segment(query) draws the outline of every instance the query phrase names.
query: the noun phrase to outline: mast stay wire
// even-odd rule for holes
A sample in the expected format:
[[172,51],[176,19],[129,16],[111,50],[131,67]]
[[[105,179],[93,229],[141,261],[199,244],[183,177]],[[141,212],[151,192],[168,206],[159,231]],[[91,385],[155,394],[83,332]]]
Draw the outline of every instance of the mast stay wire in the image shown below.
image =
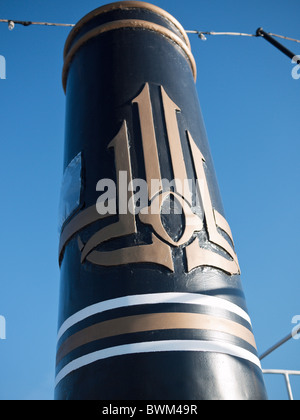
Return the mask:
[[[74,27],[76,24],[62,23],[41,22],[27,21],[18,20],[10,19],[0,19],[0,23],[6,23],[9,25],[9,29],[13,30],[15,24],[19,24],[23,26],[37,25],[42,26],[66,27]],[[201,40],[206,40],[206,36],[238,36],[253,37],[257,37],[260,35],[254,34],[235,32],[220,32],[210,31],[190,30],[186,30],[186,34],[194,34],[198,35]],[[269,31],[268,35],[295,42],[300,44],[300,40],[289,37],[282,35],[271,33]]]
[[[300,56],[295,54],[289,50],[283,45],[278,42],[275,37],[295,42],[300,44],[300,40],[281,35],[270,33],[265,32],[262,28],[258,28],[255,34],[251,34],[238,32],[218,32],[210,31],[188,30],[184,31],[188,34],[197,34],[200,39],[204,41],[207,40],[206,36],[213,35],[237,36],[252,37],[261,37],[263,38],[287,56],[292,59],[293,62],[300,64]],[[27,27],[28,26],[33,25],[61,27],[74,27],[76,24],[60,23],[40,22],[28,21],[14,20],[4,19],[0,19],[0,23],[8,23],[8,30],[14,30],[16,23]]]
[[[190,30],[186,30],[186,33],[191,34],[197,34],[201,40],[206,40],[206,35],[227,36],[238,36],[253,37],[257,37],[262,35],[245,33],[235,32],[220,32],[208,31]],[[281,35],[272,33],[269,32],[268,35],[291,41],[296,42],[300,44],[300,40]]]

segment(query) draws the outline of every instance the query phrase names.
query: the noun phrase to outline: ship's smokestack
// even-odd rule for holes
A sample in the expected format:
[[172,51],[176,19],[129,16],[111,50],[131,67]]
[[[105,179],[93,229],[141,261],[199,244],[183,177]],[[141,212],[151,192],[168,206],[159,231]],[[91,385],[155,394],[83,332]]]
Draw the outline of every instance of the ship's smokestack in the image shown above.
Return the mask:
[[66,128],[59,254],[61,280],[55,399],[145,400],[265,399],[266,395],[261,368],[240,279],[240,269],[230,228],[224,214],[195,87],[196,67],[187,35],[180,24],[164,10],[150,4],[138,1],[124,1],[104,6],[88,14],[72,30],[67,40],[64,55],[63,84],[66,94]]

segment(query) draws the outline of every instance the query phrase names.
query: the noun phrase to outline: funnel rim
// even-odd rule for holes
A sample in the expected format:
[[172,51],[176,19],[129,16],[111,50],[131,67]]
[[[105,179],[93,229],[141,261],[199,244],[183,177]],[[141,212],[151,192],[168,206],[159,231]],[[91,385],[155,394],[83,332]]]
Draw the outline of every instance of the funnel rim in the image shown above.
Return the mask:
[[135,1],[132,0],[128,1],[120,1],[108,4],[95,9],[89,13],[79,20],[75,26],[69,34],[65,43],[64,52],[64,59],[69,52],[72,42],[78,33],[84,25],[94,18],[99,16],[99,15],[120,9],[122,10],[131,9],[145,9],[153,12],[165,18],[171,22],[179,31],[183,37],[186,45],[191,51],[191,46],[189,38],[186,32],[180,22],[168,12],[161,8],[155,5],[146,2],[140,1]]

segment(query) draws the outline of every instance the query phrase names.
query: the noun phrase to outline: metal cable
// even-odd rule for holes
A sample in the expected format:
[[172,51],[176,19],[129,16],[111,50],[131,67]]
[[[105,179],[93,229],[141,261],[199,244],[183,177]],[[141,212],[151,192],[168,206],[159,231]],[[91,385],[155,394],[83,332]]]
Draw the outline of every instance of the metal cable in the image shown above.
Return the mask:
[[[17,24],[19,24],[25,26],[35,25],[48,26],[71,27],[73,27],[76,25],[74,24],[55,23],[43,22],[24,21],[9,19],[0,19],[0,23]],[[10,28],[13,29],[13,28],[14,27]]]
[[[198,34],[199,38],[204,40],[206,39],[205,35],[217,35],[238,36],[253,37],[257,37],[257,34],[253,34],[234,32],[221,32],[207,31],[191,30],[187,30],[186,33],[194,34]],[[295,42],[300,43],[300,40],[299,40],[285,36],[271,33],[267,33],[271,36],[272,36],[284,39]]]
[[[23,21],[19,20],[7,19],[0,19],[0,23],[6,23],[9,25],[9,29],[13,29],[16,23],[25,26],[36,25],[43,26],[66,27],[73,27],[76,25],[74,24],[57,23],[45,22]],[[217,36],[236,36],[253,37],[257,37],[257,34],[253,34],[236,32],[222,32],[208,31],[190,30],[186,30],[186,34],[197,34],[201,40],[206,40],[206,35]],[[285,36],[277,34],[271,33],[267,33],[271,36],[287,40],[298,43],[300,43],[300,40]]]

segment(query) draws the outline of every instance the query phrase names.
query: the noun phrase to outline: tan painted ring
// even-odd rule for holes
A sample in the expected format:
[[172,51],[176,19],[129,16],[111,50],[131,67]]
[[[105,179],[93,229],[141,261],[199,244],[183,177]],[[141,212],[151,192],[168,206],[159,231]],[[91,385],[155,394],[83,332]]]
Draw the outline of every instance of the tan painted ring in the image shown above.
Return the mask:
[[244,340],[256,349],[256,343],[252,331],[237,322],[226,319],[204,314],[190,313],[154,313],[150,314],[136,315],[105,321],[98,323],[79,331],[66,339],[59,347],[57,351],[57,363],[68,353],[77,348],[90,342],[105,338],[113,337],[124,334],[137,333],[149,331],[189,329],[215,331],[229,334]]
[[147,30],[157,32],[164,36],[168,38],[179,46],[183,51],[187,58],[191,68],[195,80],[196,82],[197,72],[195,60],[190,50],[181,38],[173,33],[172,31],[164,27],[147,21],[137,20],[119,20],[121,21],[110,22],[106,24],[100,26],[92,30],[87,33],[75,43],[67,55],[65,59],[63,70],[63,75],[62,79],[64,91],[66,91],[67,77],[70,65],[72,60],[77,52],[85,43],[99,35],[115,30],[127,28],[131,28]]

